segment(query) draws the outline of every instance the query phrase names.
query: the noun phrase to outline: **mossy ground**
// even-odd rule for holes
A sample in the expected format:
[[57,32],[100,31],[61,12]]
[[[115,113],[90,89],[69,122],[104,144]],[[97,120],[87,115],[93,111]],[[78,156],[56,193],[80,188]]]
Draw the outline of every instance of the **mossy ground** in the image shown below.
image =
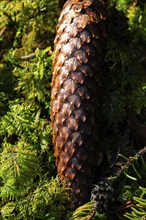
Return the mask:
[[[55,29],[60,11],[57,0],[11,0],[2,0],[0,4],[0,121],[0,208],[1,210],[0,219],[7,219],[11,220],[16,219],[45,219],[52,220],[83,219],[83,215],[88,219],[93,208],[92,203],[80,209],[72,216],[72,212],[69,207],[69,202],[68,189],[65,183],[61,182],[56,173],[55,160],[53,155],[53,151],[50,120],[50,95],[52,72],[53,42],[55,35]],[[109,0],[109,11],[110,17],[108,39],[108,47],[105,56],[105,69],[103,77],[103,88],[101,112],[102,124],[101,122],[100,145],[106,157],[106,161],[104,170],[114,163],[114,158],[119,150],[126,157],[132,156],[143,146],[138,146],[134,136],[133,137],[129,126],[128,117],[129,110],[134,110],[139,118],[138,119],[139,124],[145,126],[146,122],[146,73],[146,5],[144,1],[120,0]],[[126,172],[129,176],[123,176],[118,178],[117,183],[114,185],[115,197],[113,206],[109,213],[103,214],[96,213],[92,219],[133,219],[137,220],[144,219],[146,215],[146,194],[145,159],[143,155],[143,161],[139,160],[133,164],[136,171],[130,167]],[[128,177],[133,177],[137,179],[136,182]],[[109,173],[116,171],[111,169]]]

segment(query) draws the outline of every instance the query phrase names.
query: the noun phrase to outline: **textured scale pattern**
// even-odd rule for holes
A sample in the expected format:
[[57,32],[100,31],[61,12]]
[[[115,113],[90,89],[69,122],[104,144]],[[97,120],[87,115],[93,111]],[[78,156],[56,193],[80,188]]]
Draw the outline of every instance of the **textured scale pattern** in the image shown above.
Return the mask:
[[64,6],[60,16],[54,46],[53,74],[51,100],[51,115],[53,135],[54,152],[56,159],[56,163],[59,175],[66,181],[71,190],[71,194],[74,208],[88,201],[93,183],[98,174],[96,170],[100,162],[101,155],[98,149],[99,119],[98,111],[100,104],[99,100],[103,67],[104,49],[107,25],[107,21],[106,20],[108,15],[104,1],[100,0],[68,0]]

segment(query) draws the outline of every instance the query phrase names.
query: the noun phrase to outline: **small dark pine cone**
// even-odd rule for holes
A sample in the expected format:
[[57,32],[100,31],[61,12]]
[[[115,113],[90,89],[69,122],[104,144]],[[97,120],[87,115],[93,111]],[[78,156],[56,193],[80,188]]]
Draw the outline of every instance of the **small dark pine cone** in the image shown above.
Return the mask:
[[52,82],[51,103],[51,116],[53,135],[54,152],[56,159],[57,170],[62,179],[65,179],[68,185],[71,189],[71,194],[73,206],[76,207],[88,201],[90,197],[91,188],[97,175],[96,170],[101,160],[98,148],[99,122],[99,112],[100,101],[99,101],[101,86],[101,78],[103,71],[103,66],[106,31],[107,27],[107,18],[108,14],[103,0],[68,0],[64,6],[60,16],[54,45],[53,76]]
[[109,207],[109,205],[112,201],[113,203],[113,190],[112,186],[111,181],[110,182],[107,178],[103,178],[102,180],[97,183],[99,184],[94,185],[94,186],[91,192],[91,200],[95,202],[95,204],[97,211],[101,212],[102,213],[106,213]]

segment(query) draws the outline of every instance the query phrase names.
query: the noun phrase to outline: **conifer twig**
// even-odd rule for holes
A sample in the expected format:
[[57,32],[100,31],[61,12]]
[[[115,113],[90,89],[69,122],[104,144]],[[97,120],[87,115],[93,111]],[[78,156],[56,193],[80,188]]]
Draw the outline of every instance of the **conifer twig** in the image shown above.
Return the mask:
[[138,158],[146,153],[146,146],[144,147],[136,153],[133,157],[129,157],[128,161],[124,164],[126,165],[121,166],[121,168],[114,177],[112,176],[108,178],[111,179],[111,180],[114,179],[116,179],[130,167],[134,162],[138,160]]

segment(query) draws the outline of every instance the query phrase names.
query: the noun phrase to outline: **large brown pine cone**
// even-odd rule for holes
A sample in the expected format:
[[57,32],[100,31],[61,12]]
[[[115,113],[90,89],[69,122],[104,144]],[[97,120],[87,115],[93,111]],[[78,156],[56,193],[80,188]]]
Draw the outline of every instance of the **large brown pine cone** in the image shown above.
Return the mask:
[[57,34],[55,40],[55,44],[53,66],[52,93],[51,98],[51,115],[53,134],[54,152],[55,150],[56,163],[59,175],[66,181],[71,190],[72,201],[75,207],[86,202],[90,197],[91,188],[95,178],[99,174],[95,172],[100,160],[100,154],[98,150],[99,118],[98,109],[100,105],[99,99],[101,86],[101,79],[103,68],[104,51],[107,22],[106,20],[108,15],[104,1],[100,0],[68,0],[65,5],[61,13],[57,27]]

